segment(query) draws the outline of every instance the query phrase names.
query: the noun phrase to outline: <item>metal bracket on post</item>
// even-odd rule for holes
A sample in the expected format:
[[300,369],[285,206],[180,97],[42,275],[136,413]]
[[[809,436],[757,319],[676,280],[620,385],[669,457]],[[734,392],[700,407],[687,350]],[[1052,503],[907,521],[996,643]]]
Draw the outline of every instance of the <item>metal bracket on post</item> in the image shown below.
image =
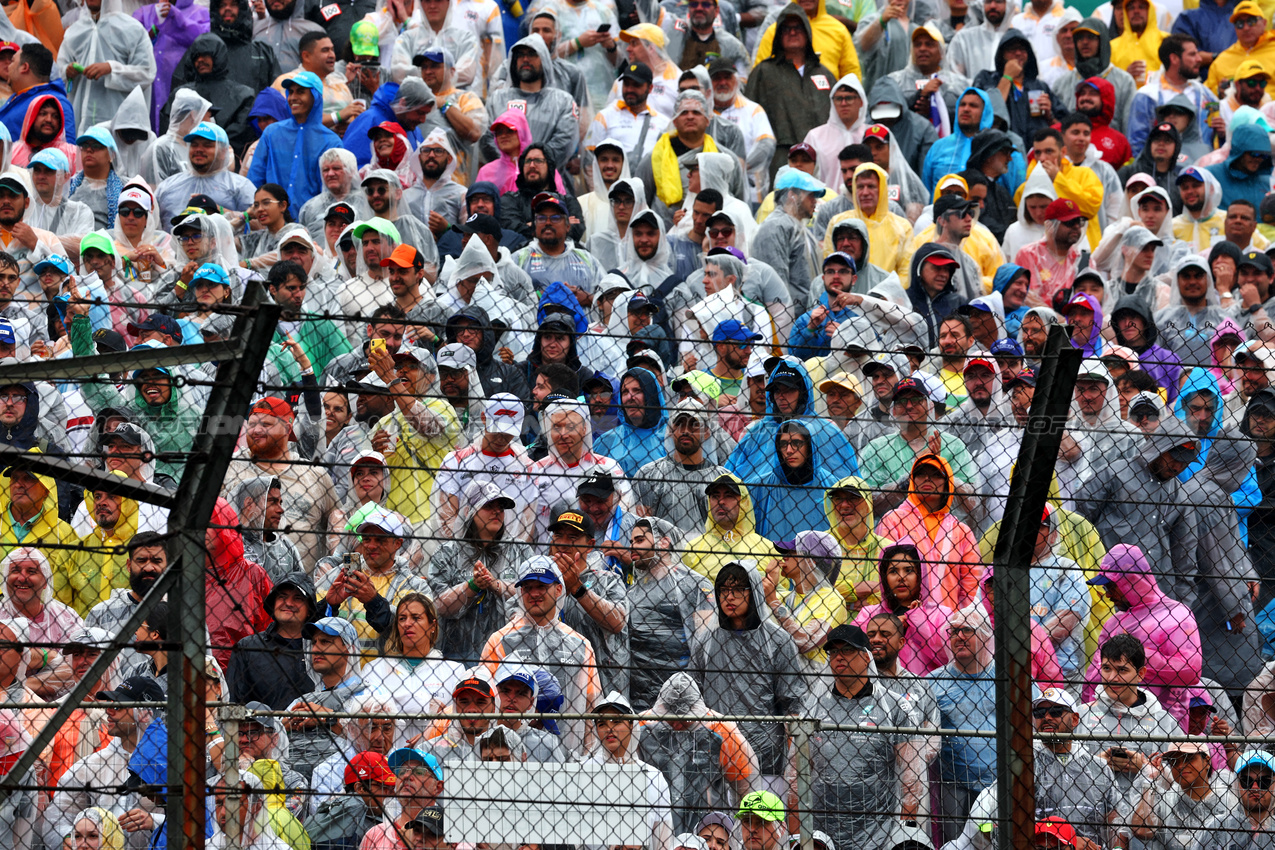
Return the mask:
[[242,803],[242,796],[237,789],[240,782],[238,763],[239,756],[238,735],[240,724],[248,719],[249,711],[242,705],[227,705],[219,708],[217,714],[219,723],[224,733],[226,742],[222,752],[222,757],[225,768],[223,772],[223,783],[227,790],[226,804],[227,808],[227,823],[224,850],[241,850],[241,825],[239,817],[239,810]]
[[800,850],[815,850],[812,789],[813,785],[812,779],[813,763],[810,752],[810,740],[812,735],[818,731],[820,723],[817,719],[805,718],[788,722],[796,756],[796,788],[799,809],[798,819],[801,836]]

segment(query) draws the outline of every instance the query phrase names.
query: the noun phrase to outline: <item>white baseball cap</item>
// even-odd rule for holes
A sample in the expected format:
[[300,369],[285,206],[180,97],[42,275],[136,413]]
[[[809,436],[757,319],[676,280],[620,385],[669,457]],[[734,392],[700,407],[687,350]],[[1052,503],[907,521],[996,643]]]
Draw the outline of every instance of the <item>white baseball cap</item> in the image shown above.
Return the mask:
[[525,413],[522,402],[515,395],[508,393],[498,393],[488,400],[485,407],[485,429],[487,433],[502,434],[517,438],[522,432]]
[[456,342],[445,345],[439,349],[435,358],[438,366],[456,370],[465,370],[477,367],[476,353],[470,347],[462,343]]
[[152,207],[152,199],[150,194],[138,188],[128,187],[119,194],[118,199],[119,204],[130,202],[135,203],[145,211],[149,212]]
[[362,517],[356,529],[360,533],[366,528],[370,526],[377,528],[391,536],[401,538],[406,534],[406,523],[403,517],[399,513],[377,506]]
[[1043,690],[1033,701],[1031,706],[1035,707],[1044,704],[1053,704],[1065,708],[1074,713],[1078,713],[1078,706],[1074,697],[1065,690],[1054,687]]

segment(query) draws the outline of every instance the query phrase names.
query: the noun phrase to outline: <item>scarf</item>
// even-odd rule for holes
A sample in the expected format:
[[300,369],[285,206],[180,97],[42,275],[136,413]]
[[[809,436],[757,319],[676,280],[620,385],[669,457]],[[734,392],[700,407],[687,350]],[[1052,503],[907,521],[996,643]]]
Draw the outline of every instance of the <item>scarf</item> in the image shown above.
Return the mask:
[[[114,228],[117,214],[118,200],[122,187],[122,181],[113,166],[109,171],[106,180],[106,192],[108,207],[106,229]],[[72,197],[85,178],[85,174],[82,170],[70,180],[66,194],[67,199]]]
[[[684,196],[679,160],[672,148],[671,141],[673,134],[667,133],[659,138],[651,155],[651,162],[657,197],[667,206],[671,208],[680,203]],[[711,136],[705,135],[702,149],[704,153],[718,152],[718,148]]]

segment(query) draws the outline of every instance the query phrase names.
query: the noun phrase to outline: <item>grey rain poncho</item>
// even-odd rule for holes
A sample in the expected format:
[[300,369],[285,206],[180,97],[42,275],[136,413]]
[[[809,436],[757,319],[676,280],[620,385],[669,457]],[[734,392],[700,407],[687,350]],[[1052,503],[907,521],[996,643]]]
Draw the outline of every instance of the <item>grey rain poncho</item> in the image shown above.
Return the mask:
[[281,10],[281,17],[276,17],[267,4],[267,15],[263,18],[255,18],[253,25],[253,41],[268,44],[273,50],[280,68],[286,69],[297,68],[300,64],[299,40],[306,32],[323,32],[323,28],[305,18],[307,4],[301,0],[294,0]]
[[[142,175],[146,158],[157,139],[151,128],[145,96],[141,88],[133,88],[107,125],[116,142],[117,152],[114,161],[115,169],[122,181],[127,182],[131,179]],[[137,131],[146,134],[142,140],[130,142],[125,140],[122,130]]]
[[124,11],[121,0],[103,0],[97,20],[83,7],[75,20],[66,30],[60,47],[56,53],[57,76],[68,80],[66,72],[73,63],[86,67],[99,62],[110,62],[111,72],[95,80],[79,75],[70,82],[68,94],[75,112],[76,126],[82,128],[109,121],[116,115],[128,94],[139,86],[147,98],[157,73],[156,62],[150,38],[145,28]]
[[317,242],[324,243],[324,218],[331,206],[337,203],[346,203],[353,208],[357,221],[367,220],[374,216],[359,185],[358,167],[354,154],[342,148],[330,148],[319,155],[319,167],[321,176],[329,167],[339,167],[344,173],[342,181],[343,193],[339,196],[327,185],[325,177],[323,191],[303,204],[296,216],[297,220]]
[[192,89],[179,88],[173,95],[168,131],[156,140],[142,157],[140,174],[150,186],[156,187],[166,178],[188,169],[187,145],[183,138],[208,117],[212,104]]
[[[513,85],[490,92],[487,99],[488,121],[492,122],[515,104],[523,111],[534,139],[544,146],[547,154],[556,163],[566,163],[578,145],[579,137],[578,109],[569,93],[557,87],[556,72],[549,50],[540,36],[534,33],[514,43],[509,54],[521,47],[531,48],[540,56],[544,77],[544,85],[539,92],[526,92]],[[484,155],[494,158],[497,154],[490,129],[486,129],[479,143]]]
[[[667,419],[665,438],[666,456],[644,465],[635,478],[638,503],[650,509],[652,515],[671,522],[683,534],[697,534],[702,532],[707,515],[706,504],[702,496],[705,487],[726,472],[717,462],[719,456],[715,433],[716,417],[711,411],[691,399],[675,403]],[[699,465],[691,466],[673,459],[673,438],[674,422],[689,416],[699,422],[701,428],[703,460]]]
[[[277,583],[289,574],[303,570],[299,555],[294,544],[284,535],[266,531],[265,525],[268,495],[273,485],[278,484],[278,478],[274,476],[260,476],[243,481],[232,494],[232,505],[240,519],[246,559],[263,566],[273,583]],[[266,539],[267,533],[271,539]]]
[[[787,189],[777,189],[775,193],[775,209],[758,230],[750,244],[751,255],[769,264],[787,284],[795,304],[805,303],[813,278],[819,273],[817,260],[821,255],[814,237],[799,210],[809,192],[796,187]],[[776,186],[782,185],[784,175],[781,171],[776,177]]]

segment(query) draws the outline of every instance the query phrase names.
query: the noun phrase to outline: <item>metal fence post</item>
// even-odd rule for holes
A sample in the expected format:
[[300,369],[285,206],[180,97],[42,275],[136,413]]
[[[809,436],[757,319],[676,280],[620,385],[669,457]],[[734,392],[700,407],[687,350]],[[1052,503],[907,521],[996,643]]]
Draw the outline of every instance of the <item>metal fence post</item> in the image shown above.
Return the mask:
[[814,826],[813,817],[812,778],[813,764],[810,753],[810,737],[818,729],[819,721],[812,719],[800,719],[789,722],[792,733],[796,756],[796,787],[799,809],[798,819],[801,832],[801,850],[814,850]]
[[[223,783],[227,790],[227,826],[224,832],[225,836],[224,850],[241,850],[241,826],[238,815],[242,802],[242,795],[236,790],[240,782],[238,763],[239,755],[238,734],[240,723],[247,719],[248,712],[244,706],[230,705],[218,708],[218,719],[224,733],[226,741],[222,754],[225,769],[223,773]],[[229,789],[235,789],[233,794]]]

